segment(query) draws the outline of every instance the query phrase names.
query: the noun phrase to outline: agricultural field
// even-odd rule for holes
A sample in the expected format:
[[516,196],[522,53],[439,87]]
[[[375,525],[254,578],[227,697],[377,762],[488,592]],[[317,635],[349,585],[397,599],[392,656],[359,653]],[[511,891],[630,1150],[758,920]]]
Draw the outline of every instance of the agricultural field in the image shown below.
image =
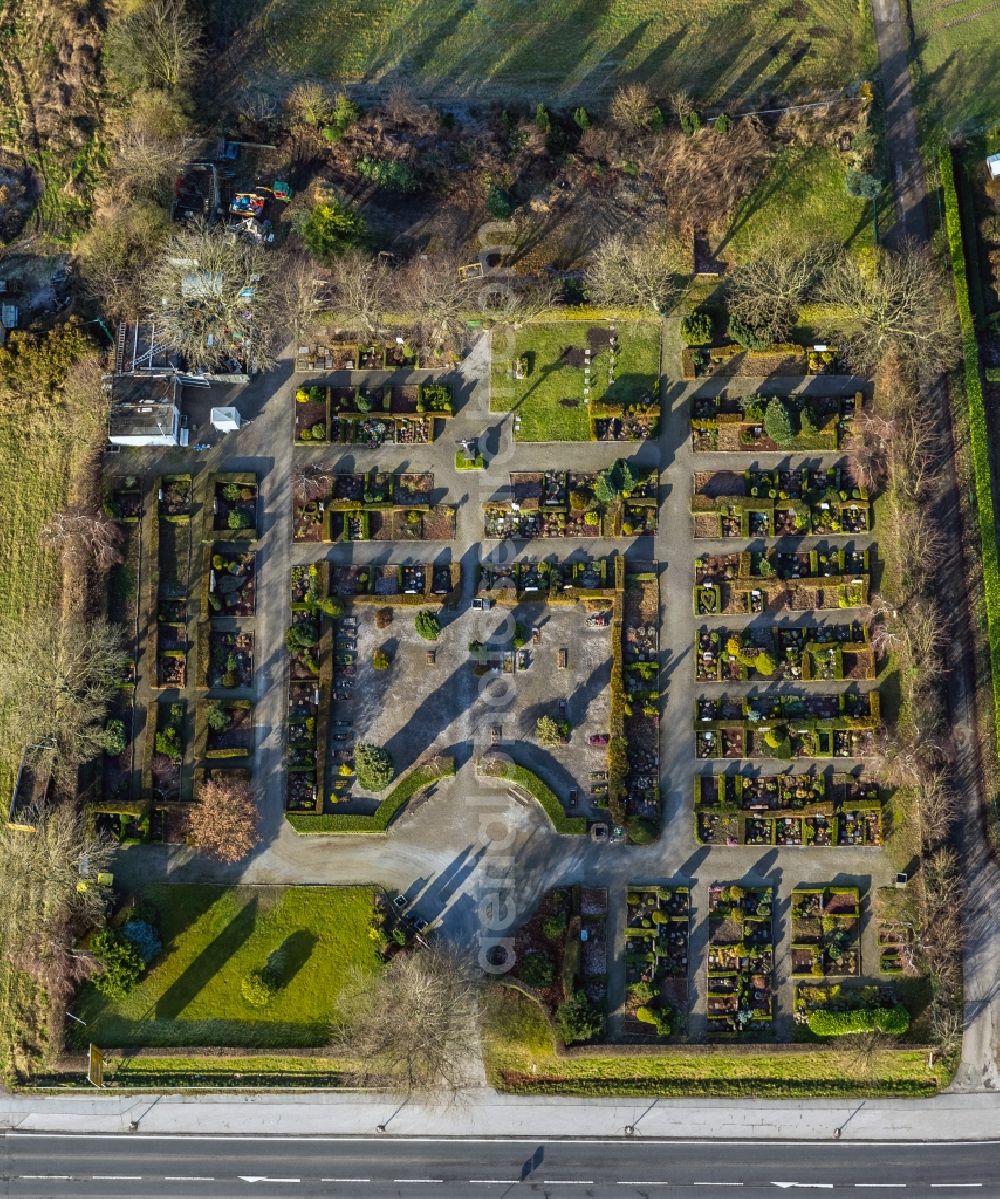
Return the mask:
[[437,96],[477,96],[515,100],[579,102],[604,98],[622,82],[641,79],[663,95],[685,87],[702,100],[738,104],[766,96],[790,95],[808,88],[835,88],[872,70],[875,48],[867,12],[840,0],[762,0],[751,5],[733,5],[725,0],[687,0],[682,4],[660,0],[614,0],[610,3],[504,0],[470,4],[462,0],[362,0],[347,6],[328,0],[292,0],[236,6],[229,0],[214,0],[209,6],[211,32],[222,41],[239,32],[217,77],[276,88],[297,78],[348,80],[383,86],[403,81]]
[[[265,891],[245,888],[157,885],[143,892],[143,900],[153,906],[164,950],[138,984],[121,1000],[113,1003],[88,986],[77,1000],[76,1011],[87,1023],[87,1037],[106,1046],[228,1045],[269,1047],[322,1045],[329,1037],[338,987],[350,968],[374,972],[380,960],[377,947],[368,935],[376,894],[374,888],[277,888]],[[257,969],[273,976],[277,990],[266,1008],[253,1008],[242,998],[241,983],[246,974]]]
[[998,38],[998,8],[987,0],[954,0],[944,5],[937,0],[910,0],[910,9],[920,67],[919,94],[948,132],[964,127],[974,127],[1000,114],[1000,42]]

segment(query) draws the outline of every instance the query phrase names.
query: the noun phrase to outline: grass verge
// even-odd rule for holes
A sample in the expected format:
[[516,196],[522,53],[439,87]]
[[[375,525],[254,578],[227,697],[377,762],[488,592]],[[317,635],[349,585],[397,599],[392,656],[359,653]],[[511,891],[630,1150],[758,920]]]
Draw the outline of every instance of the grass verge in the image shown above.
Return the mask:
[[949,1081],[943,1065],[928,1068],[926,1051],[919,1049],[882,1050],[861,1061],[857,1048],[806,1050],[751,1047],[672,1046],[652,1055],[596,1049],[564,1056],[556,1053],[549,1025],[536,1001],[513,989],[500,987],[492,997],[483,1043],[488,1081],[503,1092],[595,1096],[643,1096],[809,1098],[853,1096],[897,1096],[914,1098],[934,1095]]
[[[180,1045],[269,1047],[321,1045],[328,1039],[341,980],[354,967],[373,972],[379,968],[379,956],[368,932],[377,891],[370,887],[265,888],[153,885],[142,896],[155,907],[164,949],[149,971],[121,1001],[110,1001],[88,984],[76,1000],[74,1011],[87,1025],[81,1036],[102,1046],[119,1048]],[[241,980],[251,970],[265,970],[278,988],[268,1007],[253,1008],[242,999]]]

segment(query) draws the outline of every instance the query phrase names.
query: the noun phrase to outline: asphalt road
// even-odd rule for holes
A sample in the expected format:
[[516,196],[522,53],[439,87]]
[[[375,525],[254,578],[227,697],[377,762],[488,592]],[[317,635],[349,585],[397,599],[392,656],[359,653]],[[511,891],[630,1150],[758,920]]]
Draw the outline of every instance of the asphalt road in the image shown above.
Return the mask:
[[57,1136],[14,1133],[3,1136],[2,1195],[19,1197],[129,1196],[283,1199],[302,1196],[355,1197],[362,1199],[442,1195],[475,1198],[526,1192],[542,1196],[578,1195],[623,1198],[689,1192],[702,1197],[773,1194],[801,1189],[829,1192],[894,1191],[941,1196],[975,1193],[993,1197],[1000,1193],[1000,1142],[944,1144],[673,1142],[645,1140],[565,1141],[350,1139],[210,1139],[136,1136]]

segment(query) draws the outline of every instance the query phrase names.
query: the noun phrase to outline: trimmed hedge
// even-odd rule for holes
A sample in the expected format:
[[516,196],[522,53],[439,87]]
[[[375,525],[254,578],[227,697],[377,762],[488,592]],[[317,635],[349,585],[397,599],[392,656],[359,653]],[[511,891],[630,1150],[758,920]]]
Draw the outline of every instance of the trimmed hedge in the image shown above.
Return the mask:
[[557,832],[564,834],[577,835],[586,833],[587,827],[586,819],[582,817],[569,817],[555,794],[535,773],[513,762],[505,762],[498,777],[504,778],[524,788],[539,802]]
[[956,299],[960,322],[971,453],[980,541],[994,703],[994,735],[1000,738],[1000,558],[998,552],[991,472],[990,440],[980,368],[979,349],[970,303],[959,199],[957,194],[952,153],[947,147],[941,153],[939,161],[948,240],[955,285]]
[[371,815],[328,813],[286,813],[286,819],[297,832],[304,834],[360,834],[367,833],[384,834],[392,821],[409,800],[418,792],[438,778],[454,776],[455,764],[453,757],[442,757],[431,763],[416,767],[403,777]]
[[849,1011],[830,1011],[819,1009],[810,1013],[808,1024],[810,1031],[821,1037],[832,1037],[872,1031],[878,1031],[891,1035],[900,1035],[909,1029],[910,1019],[908,1010],[900,1003],[890,1008],[862,1008]]

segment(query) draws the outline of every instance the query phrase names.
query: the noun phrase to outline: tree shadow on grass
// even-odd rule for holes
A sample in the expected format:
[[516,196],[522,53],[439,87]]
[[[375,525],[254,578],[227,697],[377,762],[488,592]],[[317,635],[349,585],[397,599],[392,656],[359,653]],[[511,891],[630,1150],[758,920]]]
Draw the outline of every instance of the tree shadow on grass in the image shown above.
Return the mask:
[[314,933],[305,929],[299,929],[289,935],[269,956],[263,970],[264,976],[272,986],[278,989],[286,988],[292,981],[308,960],[318,939]]
[[171,1020],[176,1018],[215,975],[223,964],[238,951],[253,933],[256,925],[258,899],[252,898],[233,918],[214,940],[207,944],[187,968],[164,993],[155,1005],[155,1020]]

